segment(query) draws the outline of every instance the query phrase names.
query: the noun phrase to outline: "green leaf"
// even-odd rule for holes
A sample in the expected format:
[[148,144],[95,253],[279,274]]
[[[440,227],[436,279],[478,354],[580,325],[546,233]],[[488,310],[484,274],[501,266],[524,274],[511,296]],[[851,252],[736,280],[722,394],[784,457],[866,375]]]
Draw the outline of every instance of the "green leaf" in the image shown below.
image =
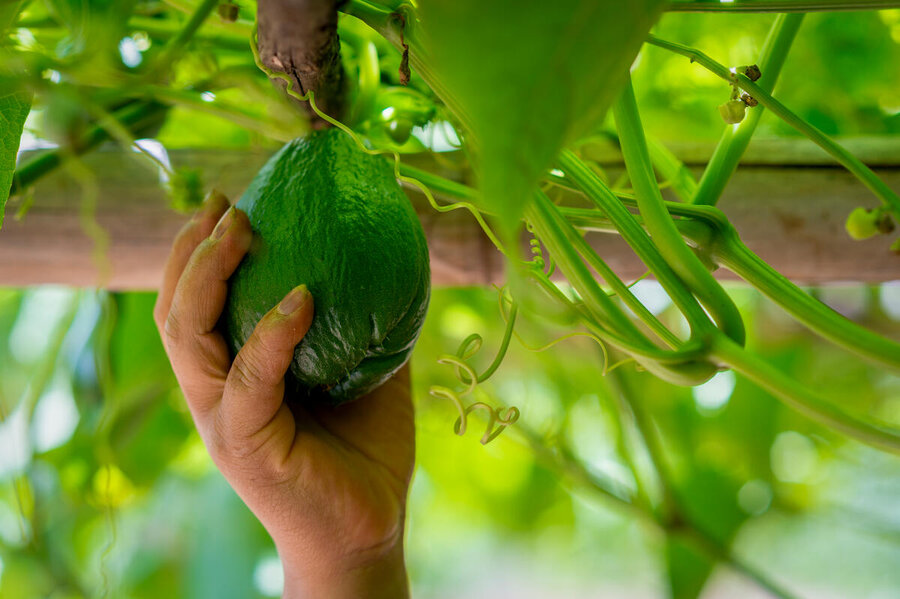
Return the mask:
[[0,35],[4,34],[9,27],[11,27],[16,20],[22,7],[22,0],[0,0]]
[[675,599],[695,599],[699,597],[705,584],[715,565],[710,559],[693,545],[678,537],[671,536],[666,540],[665,553],[668,575],[670,598]]
[[5,205],[10,191],[15,170],[16,158],[25,120],[29,112],[31,104],[31,94],[19,91],[10,93],[0,93],[0,228],[2,228]]
[[411,31],[420,40],[426,54],[421,62],[431,60],[433,71],[420,73],[462,123],[475,156],[485,205],[500,215],[509,231],[515,226],[534,187],[565,144],[587,131],[604,116],[648,32],[665,4],[662,0],[604,0],[559,0],[553,3],[516,0],[453,0],[422,0],[418,28]]
[[[738,482],[725,474],[696,463],[678,486],[687,517],[695,526],[716,536],[716,540],[727,546],[747,516],[737,505]],[[695,545],[676,535],[671,535],[667,540],[665,552],[671,598],[676,599],[696,599],[700,594],[715,566],[715,562]]]

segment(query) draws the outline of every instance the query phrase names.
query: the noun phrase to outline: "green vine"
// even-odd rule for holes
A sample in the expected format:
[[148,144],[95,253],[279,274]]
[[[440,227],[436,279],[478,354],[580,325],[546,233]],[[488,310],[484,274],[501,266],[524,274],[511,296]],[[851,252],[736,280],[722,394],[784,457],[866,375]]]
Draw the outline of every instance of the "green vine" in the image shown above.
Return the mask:
[[651,34],[647,39],[648,43],[682,55],[702,66],[730,84],[735,84],[746,91],[763,106],[796,130],[818,145],[862,182],[896,217],[900,218],[900,197],[860,160],[826,134],[791,111],[760,85],[750,80],[746,75],[734,72],[698,50],[682,44],[664,40]]
[[[705,169],[695,193],[689,201],[695,204],[715,205],[731,176],[735,170],[763,114],[763,108],[756,108],[740,124],[725,128],[718,144]],[[759,84],[766,92],[772,93],[788,52],[803,20],[804,14],[777,15],[762,50],[759,62],[762,78]]]
[[483,402],[475,402],[465,407],[462,398],[473,393],[478,385],[484,382],[494,374],[505,356],[512,338],[518,307],[513,302],[508,316],[505,332],[496,356],[486,370],[479,375],[468,362],[482,347],[483,339],[479,334],[472,334],[463,341],[455,355],[443,356],[437,360],[439,364],[445,364],[454,366],[457,379],[465,386],[460,392],[447,387],[434,385],[430,388],[429,393],[432,397],[447,399],[453,403],[459,414],[454,426],[454,432],[458,435],[464,435],[468,427],[468,416],[472,411],[481,410],[486,412],[488,421],[480,441],[483,446],[493,440],[507,428],[518,420],[521,412],[514,406],[508,407],[504,413]]

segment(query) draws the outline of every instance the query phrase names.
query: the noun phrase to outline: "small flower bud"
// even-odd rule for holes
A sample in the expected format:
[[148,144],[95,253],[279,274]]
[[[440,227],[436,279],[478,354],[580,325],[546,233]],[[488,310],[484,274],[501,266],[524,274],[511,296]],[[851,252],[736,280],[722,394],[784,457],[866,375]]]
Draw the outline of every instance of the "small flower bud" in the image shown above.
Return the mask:
[[757,81],[761,76],[761,72],[758,65],[754,64],[743,68],[743,74],[748,77],[752,81]]
[[237,20],[239,12],[239,6],[236,4],[227,0],[218,5],[217,10],[219,16],[223,21],[230,22],[234,22]]
[[742,100],[731,100],[718,107],[723,120],[728,124],[735,124],[739,123],[743,120],[745,115],[746,105]]

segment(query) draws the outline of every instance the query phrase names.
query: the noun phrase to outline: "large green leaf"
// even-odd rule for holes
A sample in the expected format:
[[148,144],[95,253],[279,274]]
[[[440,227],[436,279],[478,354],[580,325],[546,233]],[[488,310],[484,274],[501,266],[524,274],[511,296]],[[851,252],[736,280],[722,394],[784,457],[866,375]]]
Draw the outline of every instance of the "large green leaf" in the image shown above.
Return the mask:
[[[0,77],[0,228],[2,228],[5,206],[12,183],[18,149],[25,119],[30,109],[31,95],[16,90],[15,82],[4,75]],[[7,30],[15,21],[23,4],[21,0],[0,0],[0,46],[3,46]],[[8,56],[2,55],[0,60],[6,61]]]
[[12,183],[14,173],[17,154],[25,120],[29,112],[31,104],[31,95],[24,92],[16,92],[0,91],[0,228],[2,228],[5,206]]
[[564,145],[603,117],[649,30],[666,4],[661,0],[558,0],[551,3],[534,0],[421,0],[419,28],[412,31],[419,40],[433,71],[420,73],[462,122],[481,179],[480,186],[487,206],[501,215],[508,229],[514,227],[534,186]]
[[[718,542],[727,546],[747,516],[736,504],[738,485],[736,481],[723,473],[695,463],[679,485],[685,514],[694,525],[710,534],[715,534]],[[667,541],[665,553],[671,599],[698,599],[716,564],[708,555],[702,552],[696,545],[677,535],[671,535]]]
[[669,588],[669,596],[673,599],[698,599],[707,581],[715,566],[714,562],[694,545],[681,538],[672,536],[666,539],[665,551]]
[[22,7],[22,0],[0,0],[0,35],[4,34],[7,28],[11,27],[16,20]]

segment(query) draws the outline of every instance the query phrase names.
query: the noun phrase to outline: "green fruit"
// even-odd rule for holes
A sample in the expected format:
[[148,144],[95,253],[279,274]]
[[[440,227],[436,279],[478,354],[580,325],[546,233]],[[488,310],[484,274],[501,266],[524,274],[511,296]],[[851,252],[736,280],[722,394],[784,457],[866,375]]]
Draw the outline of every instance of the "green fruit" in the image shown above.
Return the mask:
[[404,118],[400,118],[388,122],[387,129],[388,134],[395,143],[399,145],[405,144],[408,141],[412,131],[413,123],[409,120]]
[[845,228],[850,237],[856,240],[863,240],[874,236],[879,233],[878,222],[878,215],[875,210],[870,210],[860,207],[856,207],[848,216],[845,222]]
[[739,123],[744,119],[746,108],[746,104],[740,100],[732,100],[723,104],[718,107],[723,120],[728,124],[735,124]]
[[256,236],[249,252],[232,277],[223,322],[230,348],[235,354],[251,334],[259,319],[295,286],[306,283],[315,301],[315,314],[310,330],[296,349],[287,380],[287,391],[299,400],[335,405],[361,396],[381,384],[407,360],[423,323],[430,294],[430,275],[428,251],[420,222],[394,177],[389,161],[363,152],[348,135],[338,129],[328,129],[288,143],[261,169],[236,206],[246,212]]

